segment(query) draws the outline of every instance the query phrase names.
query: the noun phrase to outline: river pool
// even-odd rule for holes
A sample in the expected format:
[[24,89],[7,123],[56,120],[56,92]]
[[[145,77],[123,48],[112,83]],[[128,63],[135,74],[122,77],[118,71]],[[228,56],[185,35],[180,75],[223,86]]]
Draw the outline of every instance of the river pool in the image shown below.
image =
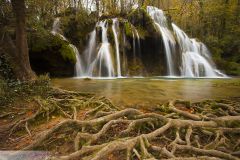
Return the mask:
[[172,99],[182,99],[194,101],[198,101],[206,99],[220,99],[236,97],[240,97],[240,78],[216,79],[180,79],[172,78],[155,77],[151,78],[131,78],[109,79],[85,79],[69,78],[53,79],[52,82],[53,86],[58,87],[64,89],[83,92],[94,93],[99,96],[105,96],[113,101],[114,104],[127,106],[136,105],[152,105],[166,102]]

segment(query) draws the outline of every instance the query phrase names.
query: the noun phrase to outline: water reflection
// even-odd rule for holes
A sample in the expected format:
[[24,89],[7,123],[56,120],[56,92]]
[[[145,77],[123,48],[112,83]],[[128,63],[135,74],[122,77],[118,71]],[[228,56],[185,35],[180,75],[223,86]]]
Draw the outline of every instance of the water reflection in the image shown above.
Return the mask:
[[54,86],[59,87],[65,89],[83,92],[89,92],[94,93],[100,96],[105,96],[111,99],[115,104],[122,105],[149,105],[166,102],[172,99],[185,99],[189,100],[196,101],[204,99],[210,99],[232,97],[240,96],[240,79],[169,79],[157,78],[153,79],[147,78],[140,79],[134,79],[94,80],[72,79],[54,79],[52,82]]
[[211,91],[215,89],[212,87],[213,82],[211,81],[201,80],[200,79],[201,83],[200,85],[199,82],[193,80],[191,81],[182,81],[182,85],[180,85],[180,89],[182,96],[183,99],[202,99],[211,97],[215,96],[211,93],[213,92]]

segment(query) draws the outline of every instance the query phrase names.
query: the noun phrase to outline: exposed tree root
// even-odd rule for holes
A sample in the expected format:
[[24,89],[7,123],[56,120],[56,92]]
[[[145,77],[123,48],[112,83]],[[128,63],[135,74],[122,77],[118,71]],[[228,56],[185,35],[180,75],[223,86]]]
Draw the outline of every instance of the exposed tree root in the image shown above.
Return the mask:
[[[111,111],[115,111],[120,109],[112,104],[111,104],[109,100],[103,97],[99,98],[97,98],[90,94],[87,94],[69,91],[62,90],[58,89],[54,89],[52,95],[51,93],[52,96],[45,99],[43,99],[39,97],[35,97],[33,100],[38,106],[38,107],[37,111],[33,114],[23,119],[21,119],[13,123],[8,127],[10,130],[9,134],[10,136],[17,130],[21,129],[25,129],[28,134],[31,135],[31,131],[30,129],[31,124],[35,122],[38,118],[42,119],[44,118],[48,122],[52,114],[59,114],[64,117],[70,119],[77,119],[77,114],[78,110],[90,107],[93,108],[97,108],[92,111],[90,111],[86,114],[92,115],[92,112],[95,112],[94,115],[97,113],[98,118],[100,112],[104,113],[108,113]],[[7,115],[2,115],[2,117],[8,116],[9,114]]]
[[[185,160],[208,159],[212,160],[219,159],[238,160],[239,158],[236,153],[240,151],[239,141],[240,137],[240,113],[237,107],[229,104],[217,103],[211,104],[211,102],[201,102],[193,104],[189,106],[184,105],[184,102],[178,101],[173,101],[165,106],[165,112],[146,113],[138,110],[129,108],[122,110],[109,104],[110,102],[95,101],[95,108],[85,113],[85,120],[78,120],[76,115],[77,107],[73,109],[73,114],[72,118],[58,124],[42,134],[31,144],[25,147],[24,150],[28,150],[40,148],[46,143],[52,139],[58,134],[62,134],[64,130],[69,130],[73,135],[72,143],[73,149],[71,153],[63,156],[55,157],[51,157],[51,159],[57,159],[68,160],[73,159],[96,160],[111,159],[112,155],[116,159],[124,159],[128,160],[135,159],[146,159],[151,160],[160,159]],[[28,121],[25,121],[29,135],[31,134],[28,128]],[[66,101],[58,99],[57,101]],[[217,106],[217,109],[212,109]],[[93,103],[89,101],[88,104]]]

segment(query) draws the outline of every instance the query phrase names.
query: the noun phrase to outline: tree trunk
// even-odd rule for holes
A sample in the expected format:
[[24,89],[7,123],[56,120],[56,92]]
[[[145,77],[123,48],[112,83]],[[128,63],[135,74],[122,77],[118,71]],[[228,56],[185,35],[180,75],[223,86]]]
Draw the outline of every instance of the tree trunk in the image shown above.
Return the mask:
[[14,67],[13,67],[17,78],[22,81],[26,81],[35,79],[36,78],[35,74],[32,70],[30,65],[27,40],[27,35],[25,29],[25,4],[24,0],[12,0],[12,7],[16,17],[16,43],[15,52],[12,56],[13,60],[15,63]]

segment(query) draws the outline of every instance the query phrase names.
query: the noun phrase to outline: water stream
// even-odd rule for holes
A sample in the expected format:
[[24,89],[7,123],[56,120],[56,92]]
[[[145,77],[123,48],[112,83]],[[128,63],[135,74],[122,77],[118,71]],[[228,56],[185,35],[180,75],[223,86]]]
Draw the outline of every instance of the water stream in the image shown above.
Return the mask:
[[[162,10],[152,6],[147,6],[147,12],[154,22],[163,40],[157,43],[163,43],[165,58],[167,74],[165,75],[155,75],[158,76],[183,77],[206,77],[210,78],[223,77],[227,76],[217,69],[211,57],[211,54],[205,45],[195,39],[189,38],[187,34],[183,31],[174,23],[170,23]],[[69,45],[75,52],[77,60],[75,71],[76,77],[105,78],[118,78],[127,77],[129,73],[128,62],[129,61],[124,49],[119,48],[126,45],[126,37],[121,33],[122,31],[119,24],[120,22],[118,18],[111,19],[108,19],[97,22],[97,23],[94,29],[90,34],[87,47],[80,55],[77,48],[71,44]],[[131,76],[142,76],[144,67],[142,65],[145,60],[142,55],[141,39],[137,29],[131,23],[132,39],[132,44],[133,63],[132,68],[137,67],[139,72],[142,70],[142,73],[134,73],[136,74]],[[60,23],[60,18],[56,18],[53,24],[52,34],[60,36],[63,40],[68,40],[61,34]],[[114,42],[108,39],[112,30]],[[164,64],[159,64],[159,69],[162,65]],[[112,20],[112,24],[108,22]],[[140,70],[139,67],[143,67]]]
[[155,7],[149,6],[148,5],[147,10],[148,14],[151,16],[155,23],[161,33],[164,44],[166,57],[167,66],[168,72],[168,76],[174,76],[176,75],[175,70],[175,65],[173,61],[174,56],[175,52],[176,42],[172,33],[169,29],[168,24],[168,22],[165,15],[163,11]]
[[116,17],[114,20],[113,18],[113,22],[112,29],[114,34],[115,46],[116,51],[114,52],[116,52],[117,64],[117,75],[118,77],[122,77],[121,72],[121,63],[119,50],[118,31],[119,33],[118,28],[119,30],[118,20]]

